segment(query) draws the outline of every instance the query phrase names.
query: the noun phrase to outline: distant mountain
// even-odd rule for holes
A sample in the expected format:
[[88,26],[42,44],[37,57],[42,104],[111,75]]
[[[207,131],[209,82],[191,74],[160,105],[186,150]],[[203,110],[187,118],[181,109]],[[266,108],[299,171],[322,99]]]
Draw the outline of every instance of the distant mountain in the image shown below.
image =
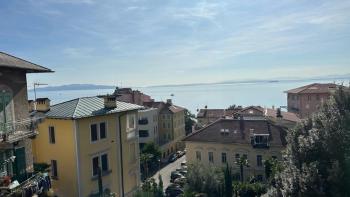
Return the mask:
[[314,76],[316,77],[287,77],[281,78],[261,79],[255,79],[235,80],[230,80],[218,82],[208,83],[199,83],[179,84],[159,85],[151,86],[147,86],[150,87],[166,87],[187,86],[199,86],[203,85],[222,84],[227,84],[248,83],[268,83],[289,82],[300,82],[304,81],[323,80],[350,80],[350,73],[346,74],[336,75]]
[[[50,86],[46,87],[36,88],[36,91],[55,91],[72,90],[87,90],[104,89],[113,89],[117,86],[104,85],[86,84],[67,84],[69,85],[54,86]],[[33,89],[29,90],[32,91],[33,91]]]

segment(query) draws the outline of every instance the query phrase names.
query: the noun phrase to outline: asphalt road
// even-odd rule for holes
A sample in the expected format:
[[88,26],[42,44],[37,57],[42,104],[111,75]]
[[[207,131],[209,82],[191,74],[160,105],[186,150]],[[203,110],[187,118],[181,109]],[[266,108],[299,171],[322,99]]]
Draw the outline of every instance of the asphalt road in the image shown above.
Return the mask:
[[158,183],[158,179],[159,173],[162,177],[163,182],[163,186],[164,190],[169,186],[170,182],[170,178],[171,172],[176,170],[176,169],[181,167],[181,162],[185,161],[186,159],[186,155],[185,155],[180,158],[176,160],[176,161],[165,166],[152,177],[156,180],[157,184]]

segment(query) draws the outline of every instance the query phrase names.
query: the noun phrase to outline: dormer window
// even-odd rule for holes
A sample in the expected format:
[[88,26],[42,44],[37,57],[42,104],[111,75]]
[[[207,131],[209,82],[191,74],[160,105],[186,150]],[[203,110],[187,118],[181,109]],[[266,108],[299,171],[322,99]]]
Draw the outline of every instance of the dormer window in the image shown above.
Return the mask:
[[252,142],[253,147],[256,148],[268,148],[269,146],[269,134],[253,134],[251,144]]

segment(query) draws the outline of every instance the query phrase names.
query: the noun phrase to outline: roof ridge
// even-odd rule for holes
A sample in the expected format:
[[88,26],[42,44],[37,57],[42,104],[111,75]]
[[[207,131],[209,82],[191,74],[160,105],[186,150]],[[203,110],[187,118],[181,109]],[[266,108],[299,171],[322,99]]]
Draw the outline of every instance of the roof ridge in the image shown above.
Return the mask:
[[77,117],[75,116],[78,106],[80,102],[81,98],[77,98],[77,100],[78,100],[76,105],[75,106],[74,111],[72,116],[73,118]]

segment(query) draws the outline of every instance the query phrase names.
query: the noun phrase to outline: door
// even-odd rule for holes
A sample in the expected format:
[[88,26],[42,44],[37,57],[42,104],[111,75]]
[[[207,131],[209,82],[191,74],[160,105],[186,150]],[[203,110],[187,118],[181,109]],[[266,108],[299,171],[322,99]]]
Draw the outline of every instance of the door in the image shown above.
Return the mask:
[[20,183],[27,179],[26,166],[26,164],[25,149],[26,148],[23,147],[15,149],[15,153],[14,155],[16,156],[14,164],[14,180],[18,180]]

